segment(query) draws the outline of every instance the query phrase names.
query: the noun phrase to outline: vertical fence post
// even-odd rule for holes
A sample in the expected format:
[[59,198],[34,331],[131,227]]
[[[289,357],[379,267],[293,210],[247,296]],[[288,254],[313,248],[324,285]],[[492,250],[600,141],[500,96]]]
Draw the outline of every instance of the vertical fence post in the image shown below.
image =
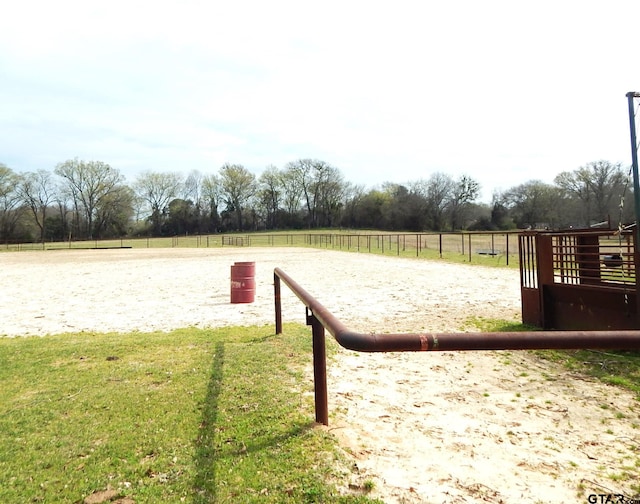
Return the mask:
[[468,236],[468,242],[469,262],[470,264],[472,260],[471,239],[471,233],[469,233]]
[[505,234],[506,240],[506,264],[508,267],[509,263],[509,233],[507,233]]
[[275,318],[276,334],[282,334],[282,324],[281,301],[281,286],[280,279],[274,272],[274,290],[275,312]]
[[442,257],[443,248],[442,245],[442,233],[440,233],[439,236],[439,255],[441,259]]
[[328,409],[326,365],[325,329],[321,322],[306,308],[307,318],[307,325],[312,325],[313,345],[314,385],[316,422],[324,425],[328,425]]

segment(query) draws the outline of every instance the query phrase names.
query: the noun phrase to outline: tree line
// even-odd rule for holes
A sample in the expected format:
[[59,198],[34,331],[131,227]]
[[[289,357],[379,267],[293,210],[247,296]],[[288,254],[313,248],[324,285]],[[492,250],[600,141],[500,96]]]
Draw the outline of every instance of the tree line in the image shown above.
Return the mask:
[[196,171],[189,173],[144,171],[128,184],[119,170],[101,161],[84,161],[76,158],[58,164],[52,171],[17,172],[0,162],[0,242],[50,241],[138,236],[169,236],[240,231],[331,228],[338,227],[403,231],[505,230],[530,227],[585,227],[604,222],[633,221],[633,200],[629,174],[619,163],[596,161],[558,175],[552,184],[532,180],[493,195],[491,203],[479,203],[480,183],[466,174],[456,179],[439,171],[426,178],[402,184],[387,182],[376,188],[367,188],[346,181],[339,169],[321,160],[299,159],[281,168],[270,165],[257,177],[242,165],[226,163],[215,173],[203,174]]

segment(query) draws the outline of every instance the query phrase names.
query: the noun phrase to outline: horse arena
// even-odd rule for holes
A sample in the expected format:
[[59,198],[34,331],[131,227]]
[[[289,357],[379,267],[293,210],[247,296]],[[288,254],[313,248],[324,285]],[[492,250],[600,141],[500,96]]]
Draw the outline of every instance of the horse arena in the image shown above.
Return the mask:
[[[376,482],[372,495],[388,503],[549,502],[587,502],[588,494],[625,493],[630,496],[632,482],[610,478],[638,460],[640,405],[629,392],[576,375],[526,352],[462,352],[363,354],[340,349],[328,363],[329,429],[352,460],[353,479]],[[279,266],[350,328],[360,332],[453,332],[478,330],[468,323],[472,317],[520,322],[520,287],[518,270],[304,248],[228,248],[218,249],[137,249],[37,251],[0,254],[0,334],[7,336],[44,336],[69,332],[147,332],[193,326],[201,328],[235,325],[274,324],[273,269]],[[230,304],[230,265],[237,261],[256,261],[256,300],[250,304]],[[283,322],[305,322],[305,309],[285,285],[282,287]],[[312,381],[311,361],[307,373]]]

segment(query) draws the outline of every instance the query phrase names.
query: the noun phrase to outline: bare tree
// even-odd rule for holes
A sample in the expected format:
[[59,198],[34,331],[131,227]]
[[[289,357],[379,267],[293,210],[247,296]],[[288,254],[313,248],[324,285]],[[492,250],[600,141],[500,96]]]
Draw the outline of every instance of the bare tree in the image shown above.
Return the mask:
[[101,161],[83,161],[76,158],[59,164],[55,168],[54,172],[65,180],[66,187],[73,200],[77,214],[84,219],[85,233],[88,238],[92,238],[94,231],[94,221],[97,210],[108,196],[121,185],[124,179],[118,170]]
[[537,180],[533,180],[512,188],[501,195],[497,200],[501,201],[509,211],[516,225],[521,228],[547,226],[554,227],[561,223],[560,214],[560,205],[561,199],[558,187],[556,187]]
[[280,207],[282,195],[282,177],[280,171],[274,166],[270,164],[260,176],[258,182],[259,182],[258,201],[260,205],[264,210],[265,214],[264,216],[265,224],[268,229],[275,229],[279,226],[277,218]]
[[449,217],[452,231],[463,228],[464,224],[465,213],[469,207],[478,197],[480,189],[480,184],[467,175],[463,175],[452,187],[448,207]]
[[8,240],[12,237],[21,214],[19,206],[20,200],[19,194],[15,189],[20,177],[8,167],[0,162],[0,239]]
[[555,184],[568,196],[579,201],[578,210],[578,217],[585,225],[589,225],[596,221],[606,220],[617,211],[625,187],[626,177],[620,163],[616,164],[602,160],[588,163],[572,172],[561,172],[554,180]]
[[350,183],[346,183],[344,192],[345,194],[345,206],[341,221],[342,225],[349,227],[358,227],[358,211],[362,206],[367,194],[366,194],[364,185],[355,185]]
[[413,184],[411,188],[412,192],[422,196],[425,200],[426,204],[427,226],[431,229],[441,231],[445,226],[444,217],[449,204],[454,186],[454,182],[450,176],[440,172],[436,172],[430,176],[428,180],[421,180]]
[[193,202],[193,218],[195,221],[197,229],[195,229],[199,234],[202,232],[203,218],[203,202],[202,189],[204,176],[199,171],[193,170],[187,177],[184,183],[183,199]]
[[301,196],[304,200],[307,212],[307,225],[309,228],[315,225],[315,204],[311,187],[313,180],[314,161],[310,159],[301,159],[294,162],[288,163],[287,168],[288,175],[295,181],[294,183],[299,189]]
[[338,169],[321,160],[301,159],[287,164],[287,172],[294,181],[295,187],[299,188],[307,213],[307,227],[316,227],[320,225],[332,225],[337,219],[343,203],[344,187],[344,180]]
[[180,193],[182,186],[182,178],[180,174],[174,172],[164,173],[146,171],[138,176],[133,185],[133,188],[136,195],[147,203],[149,207],[150,218],[155,235],[160,235],[162,231],[162,221],[163,217],[167,212],[169,202]]
[[338,221],[340,213],[344,204],[344,198],[345,184],[342,175],[338,169],[323,162],[319,161],[314,163],[314,179],[312,184],[314,207],[314,221],[315,225],[331,227]]
[[220,179],[214,174],[205,176],[202,180],[202,196],[208,208],[209,216],[209,228],[214,232],[218,230],[220,223],[220,219],[218,211],[222,191]]
[[243,212],[250,199],[256,192],[257,188],[255,175],[251,173],[241,165],[227,163],[220,168],[220,177],[222,192],[229,210],[235,212],[238,227],[239,231],[244,229]]
[[289,215],[290,221],[294,223],[296,216],[300,213],[303,190],[296,168],[293,163],[289,163],[285,169],[281,174],[280,180],[283,191],[282,199],[286,213]]
[[619,199],[622,195],[625,184],[625,175],[620,163],[613,164],[607,161],[598,161],[589,163],[584,167],[591,173],[591,190],[593,194],[594,205],[597,219],[607,219],[617,208],[619,204]]
[[56,194],[56,188],[55,183],[50,172],[44,170],[40,170],[36,172],[27,172],[20,177],[16,190],[21,199],[31,211],[35,222],[40,231],[40,241],[44,244],[45,236],[45,227],[48,207],[54,202]]

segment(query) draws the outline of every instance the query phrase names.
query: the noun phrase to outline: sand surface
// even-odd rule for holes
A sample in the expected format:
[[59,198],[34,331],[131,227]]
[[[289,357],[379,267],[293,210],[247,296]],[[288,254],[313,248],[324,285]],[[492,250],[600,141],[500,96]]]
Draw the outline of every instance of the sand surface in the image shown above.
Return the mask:
[[[388,503],[550,502],[557,503],[588,502],[588,494],[631,493],[634,478],[624,477],[625,472],[637,474],[640,463],[640,405],[629,392],[576,375],[525,352],[470,352],[362,354],[341,349],[328,366],[330,429],[353,459],[352,474],[344,486],[375,482],[373,494]],[[136,249],[0,253],[0,333],[8,336],[39,335],[85,331],[149,331],[198,326],[273,324],[273,268],[280,267],[352,329],[364,332],[473,331],[467,322],[471,316],[520,321],[519,271],[324,250],[281,248],[228,248],[220,249]],[[249,304],[229,304],[230,265],[237,261],[256,261],[256,302]],[[283,286],[283,321],[304,323],[304,306]]]

